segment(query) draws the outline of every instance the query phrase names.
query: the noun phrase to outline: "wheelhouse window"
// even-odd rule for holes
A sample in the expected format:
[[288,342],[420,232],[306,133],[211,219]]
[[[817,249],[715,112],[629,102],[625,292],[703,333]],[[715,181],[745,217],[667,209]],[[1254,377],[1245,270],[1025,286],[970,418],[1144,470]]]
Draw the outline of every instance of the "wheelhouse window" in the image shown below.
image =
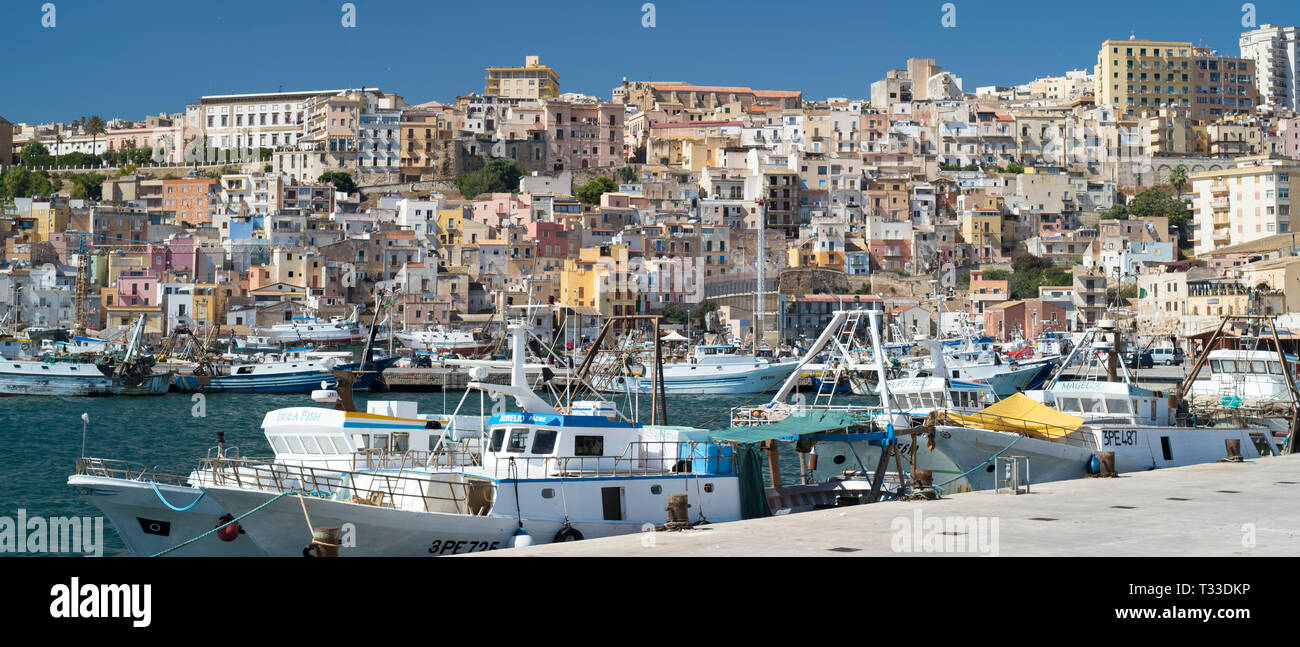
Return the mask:
[[358,450],[366,449],[369,445],[369,434],[354,434],[353,437],[355,445]]
[[501,451],[504,444],[505,436],[507,430],[504,428],[493,429],[489,450],[493,452],[497,452]]
[[546,429],[542,428],[537,430],[534,436],[531,452],[533,454],[550,454],[554,449],[556,438],[556,431],[552,429]]
[[399,453],[409,451],[409,433],[394,433],[392,437],[392,451]]
[[289,449],[283,438],[277,435],[268,437],[277,453],[289,453]]
[[1125,399],[1107,398],[1106,403],[1108,413],[1113,413],[1128,414],[1132,412],[1129,406],[1129,400]]
[[303,446],[297,437],[293,436],[285,436],[285,440],[288,444],[292,453],[297,454],[301,454],[305,453]]
[[507,443],[506,451],[514,453],[521,453],[525,451],[529,434],[529,429],[525,428],[518,428],[511,430],[508,445]]
[[1059,408],[1063,411],[1081,411],[1079,399],[1070,397],[1072,398],[1059,398]]
[[603,456],[603,436],[581,435],[576,435],[574,441],[574,456]]
[[1281,366],[1279,362],[1275,361],[1271,361],[1268,363],[1269,373],[1275,375],[1281,375]]
[[308,454],[320,454],[321,452],[314,438],[310,436],[302,436],[301,440]]

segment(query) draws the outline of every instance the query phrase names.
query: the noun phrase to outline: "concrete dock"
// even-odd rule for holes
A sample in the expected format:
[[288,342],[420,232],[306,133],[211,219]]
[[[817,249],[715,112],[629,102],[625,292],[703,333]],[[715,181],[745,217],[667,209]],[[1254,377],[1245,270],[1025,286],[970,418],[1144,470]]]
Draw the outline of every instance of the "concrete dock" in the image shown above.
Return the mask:
[[1292,556],[1300,554],[1300,454],[1234,463],[1216,463],[1126,474],[1116,478],[1081,479],[1032,485],[1029,494],[981,492],[958,494],[936,501],[879,503],[705,526],[682,532],[658,532],[496,551],[491,556],[617,556],[660,557],[789,556],[885,556],[917,554],[1028,556]]

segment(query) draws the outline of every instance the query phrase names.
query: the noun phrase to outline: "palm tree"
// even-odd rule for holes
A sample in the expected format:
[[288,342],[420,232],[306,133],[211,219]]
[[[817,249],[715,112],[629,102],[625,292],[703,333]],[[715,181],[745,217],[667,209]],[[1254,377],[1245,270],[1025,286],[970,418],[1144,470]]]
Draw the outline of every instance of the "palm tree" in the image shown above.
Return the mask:
[[106,133],[106,123],[100,116],[95,115],[85,122],[85,128],[87,133],[92,135],[92,147],[89,153],[94,156],[97,143],[97,135]]
[[56,168],[58,168],[59,164],[60,151],[62,143],[65,141],[61,133],[56,135],[55,139],[56,145],[55,155],[56,159]]
[[1170,177],[1170,181],[1176,191],[1181,194],[1183,186],[1187,185],[1188,178],[1186,166],[1178,165],[1171,170]]

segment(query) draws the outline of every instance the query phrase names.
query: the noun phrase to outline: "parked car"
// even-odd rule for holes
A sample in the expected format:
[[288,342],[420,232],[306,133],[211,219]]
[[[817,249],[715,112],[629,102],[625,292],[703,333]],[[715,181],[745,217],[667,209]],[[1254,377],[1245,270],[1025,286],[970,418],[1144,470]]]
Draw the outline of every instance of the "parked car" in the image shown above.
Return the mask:
[[1166,366],[1181,365],[1185,359],[1185,355],[1181,348],[1171,347],[1165,347],[1161,348],[1154,348],[1149,351],[1155,362]]
[[1129,351],[1125,356],[1125,363],[1130,368],[1150,368],[1155,365],[1155,361],[1152,352],[1148,351],[1137,352]]

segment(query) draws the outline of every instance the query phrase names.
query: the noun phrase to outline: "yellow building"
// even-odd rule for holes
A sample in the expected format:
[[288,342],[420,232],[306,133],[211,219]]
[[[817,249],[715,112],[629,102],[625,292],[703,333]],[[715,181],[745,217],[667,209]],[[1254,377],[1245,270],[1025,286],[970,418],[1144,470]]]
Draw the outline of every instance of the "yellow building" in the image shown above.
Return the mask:
[[577,259],[568,259],[560,278],[559,304],[571,307],[595,307],[604,317],[637,314],[639,289],[636,273],[630,271],[628,245],[622,244],[582,248]]
[[484,95],[490,97],[497,97],[531,99],[559,98],[558,74],[549,66],[541,65],[539,56],[527,56],[524,67],[488,67]]
[[1131,115],[1146,107],[1191,107],[1193,99],[1194,62],[1192,42],[1186,41],[1156,41],[1137,39],[1104,41],[1098,55],[1095,98],[1097,104],[1114,106]]
[[35,222],[31,237],[28,242],[45,242],[50,240],[52,234],[64,232],[68,227],[71,215],[71,211],[66,203],[61,204],[47,201],[48,202],[32,202],[31,216]]
[[438,222],[439,242],[443,245],[456,245],[461,243],[466,210],[461,207],[438,209]]
[[193,319],[201,324],[221,324],[224,320],[224,285],[200,283],[195,285],[193,292]]
[[1002,241],[1003,237],[1002,232],[1003,217],[1000,211],[986,210],[973,210],[962,214],[960,234],[962,238],[971,248],[971,253],[975,262],[993,262],[995,258],[1001,255]]

